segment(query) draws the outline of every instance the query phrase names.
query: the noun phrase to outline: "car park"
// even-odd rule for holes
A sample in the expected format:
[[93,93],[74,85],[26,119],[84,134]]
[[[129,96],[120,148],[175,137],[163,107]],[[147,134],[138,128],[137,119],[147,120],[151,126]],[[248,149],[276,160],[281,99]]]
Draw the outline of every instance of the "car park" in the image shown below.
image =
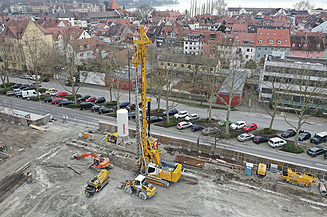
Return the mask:
[[[127,110],[135,110],[136,108],[136,102],[132,102],[134,103],[131,103],[128,105],[126,107]],[[142,106],[142,102],[139,103],[139,108],[143,107]]]
[[[227,122],[225,118],[224,120],[222,120],[218,122],[218,126],[226,126],[226,122]],[[229,125],[233,124],[232,123],[229,119]]]
[[51,96],[48,97],[46,97],[44,98],[44,102],[48,103],[51,102],[53,101],[51,100],[57,97]]
[[92,107],[93,105],[94,107],[94,103],[90,102],[82,102],[84,103],[80,103],[80,109],[82,110],[91,109]]
[[119,106],[119,108],[125,108],[131,103],[127,102],[122,102]]
[[20,87],[21,86],[23,85],[21,83],[17,83],[10,87],[12,89],[16,89]]
[[327,149],[321,146],[314,146],[307,150],[307,153],[309,156],[316,157],[323,154],[327,152]]
[[[170,116],[174,115],[178,113],[178,110],[175,108],[171,108],[173,109],[169,109],[168,112],[169,116]],[[163,116],[167,116],[167,112],[165,110],[162,114]]]
[[271,147],[276,148],[281,147],[288,144],[287,143],[285,140],[278,137],[275,137],[268,140],[268,145]]
[[198,124],[194,124],[191,126],[191,130],[192,132],[201,131],[204,129],[204,126]]
[[68,93],[64,91],[62,92],[60,92],[55,95],[58,97],[63,97],[68,95]]
[[199,115],[197,114],[189,114],[189,115],[185,117],[185,119],[186,121],[197,120],[199,119]]
[[78,102],[80,102],[84,101],[90,97],[92,97],[90,95],[86,95],[84,96],[83,96],[77,99]]
[[231,125],[230,127],[235,130],[240,129],[242,129],[245,125],[246,127],[246,123],[243,121],[238,121],[232,124]]
[[100,107],[98,112],[99,114],[110,113],[114,112],[115,111],[111,108],[109,108],[102,106],[104,107]]
[[251,123],[247,125],[243,128],[243,129],[248,132],[248,131],[252,131],[256,129],[257,129],[257,125],[255,123]]
[[285,131],[280,135],[284,138],[288,138],[296,135],[296,133],[293,129],[289,129]]
[[191,127],[193,125],[191,124],[193,123],[184,121],[179,123],[178,123],[176,127],[178,127],[176,128],[180,130]]
[[94,112],[100,111],[98,110],[103,106],[99,105],[95,105],[91,107],[91,111]]
[[268,138],[267,137],[258,135],[259,136],[255,136],[253,139],[253,142],[256,144],[265,143],[263,142],[268,142]]
[[106,101],[105,97],[100,97],[95,100],[95,104],[103,103],[107,102]]
[[98,99],[94,96],[93,96],[89,97],[89,98],[84,101],[86,102],[94,102]]
[[188,112],[186,111],[181,111],[176,114],[174,114],[174,118],[177,119],[186,118],[184,117],[188,116]]
[[163,118],[159,116],[150,116],[150,123],[162,122],[163,120]]
[[311,134],[308,132],[303,132],[299,134],[298,139],[300,141],[302,141],[307,140],[311,138]]
[[70,104],[74,104],[74,101],[68,100],[62,100],[60,101],[59,101],[58,105],[61,106],[69,105]]
[[207,127],[209,128],[205,128],[202,130],[202,134],[205,136],[207,136],[215,134],[217,131],[218,133],[218,128],[214,127]]
[[313,136],[310,140],[310,142],[317,144],[319,144],[327,141],[327,132],[320,132],[322,133],[318,133]]
[[52,99],[52,104],[57,104],[61,101],[64,100],[68,100],[65,98],[57,98],[59,97]]
[[240,135],[237,137],[237,140],[241,142],[245,142],[245,141],[253,139],[255,136],[253,134],[249,133],[244,133]]
[[136,112],[129,112],[128,115],[128,119],[136,119]]

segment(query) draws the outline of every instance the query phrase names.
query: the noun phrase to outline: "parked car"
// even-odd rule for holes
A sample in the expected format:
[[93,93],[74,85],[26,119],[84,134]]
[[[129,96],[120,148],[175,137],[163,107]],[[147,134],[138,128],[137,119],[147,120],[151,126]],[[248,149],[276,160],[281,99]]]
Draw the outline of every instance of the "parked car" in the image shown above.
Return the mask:
[[83,110],[89,109],[92,108],[93,105],[94,107],[94,103],[90,102],[82,102],[84,103],[80,103],[80,109]]
[[268,145],[271,147],[276,148],[281,147],[288,144],[287,143],[285,140],[284,140],[278,137],[275,137],[268,140]]
[[181,111],[176,114],[174,114],[174,118],[177,119],[186,118],[184,117],[188,116],[188,112],[186,111]]
[[25,79],[33,80],[33,77],[29,75],[25,74],[25,75],[20,76],[20,78]]
[[207,127],[209,128],[205,128],[202,130],[202,134],[205,136],[207,136],[215,134],[218,130],[218,128],[214,127]]
[[68,93],[64,91],[62,92],[60,92],[55,95],[58,97],[63,97],[68,95]]
[[103,103],[107,102],[106,101],[105,97],[100,97],[95,100],[95,104]]
[[163,118],[159,116],[150,116],[150,123],[162,122],[163,120]]
[[98,99],[94,96],[93,96],[89,97],[89,98],[84,101],[86,102],[94,102]]
[[34,90],[23,90],[22,93],[22,98],[25,98],[23,99],[28,98],[37,97],[38,96],[37,91],[33,89]]
[[57,97],[51,96],[50,97],[46,97],[44,98],[44,102],[48,103],[51,102],[53,101],[51,100]]
[[257,125],[255,123],[251,123],[247,125],[243,128],[243,129],[248,132],[248,131],[252,131],[256,129],[257,129]]
[[58,92],[59,91],[55,90],[53,91],[48,95],[52,96],[56,96]]
[[29,86],[24,88],[23,91],[31,90],[35,90],[36,88],[36,86],[35,85],[31,85]]
[[74,101],[68,100],[62,100],[60,101],[59,101],[58,105],[61,106],[69,105],[70,104],[74,104]]
[[99,105],[95,105],[91,107],[91,111],[94,112],[100,111],[98,110],[103,106]]
[[12,89],[16,89],[20,87],[21,86],[23,85],[21,83],[17,83],[10,87]]
[[83,96],[77,99],[78,102],[80,102],[84,101],[90,97],[92,97],[90,95],[86,95],[84,96]]
[[191,124],[193,123],[184,121],[179,123],[178,123],[176,127],[178,127],[176,128],[180,130],[191,127],[193,125]]
[[263,143],[268,141],[268,138],[264,136],[262,136],[258,135],[260,136],[256,136],[253,138],[253,142],[257,144]]
[[241,142],[245,142],[245,141],[253,139],[255,136],[253,134],[249,133],[244,133],[240,135],[237,137],[237,140]]
[[[168,111],[169,116],[170,116],[174,115],[178,113],[178,110],[175,108],[173,108]],[[165,110],[162,114],[163,116],[167,116],[167,112]]]
[[21,90],[26,89],[24,88],[31,86],[28,84],[24,84],[20,86],[19,89]]
[[52,104],[57,104],[61,101],[64,100],[68,100],[65,98],[57,98],[59,97],[52,99]]
[[136,119],[136,112],[129,112],[128,115],[128,119]]
[[322,133],[318,133],[313,136],[310,140],[310,142],[317,144],[319,144],[327,141],[327,132],[320,132]]
[[193,132],[200,131],[201,129],[201,132],[204,128],[204,126],[197,124],[193,124],[191,127],[191,131]]
[[18,89],[18,91],[16,93],[16,97],[22,97],[22,90]]
[[235,130],[240,129],[242,129],[245,125],[246,127],[246,123],[243,121],[238,121],[232,124],[231,125],[230,127]]
[[302,141],[307,140],[311,138],[311,134],[308,132],[303,132],[299,134],[298,139],[300,141]]
[[58,91],[54,88],[49,88],[45,93],[45,94],[49,94],[50,96],[50,93],[55,92],[57,93]]
[[49,77],[45,76],[42,80],[42,82],[49,82],[50,81]]
[[189,114],[189,115],[185,117],[186,122],[187,121],[194,120],[198,120],[199,119],[199,115],[197,114]]
[[11,91],[7,91],[6,94],[8,96],[14,96],[18,93],[22,91],[19,89],[15,89]]
[[99,114],[110,113],[114,112],[114,110],[112,108],[103,107],[99,108],[98,114],[99,112]]
[[289,129],[285,131],[280,135],[284,138],[288,138],[296,135],[296,133],[293,129]]
[[[218,126],[226,126],[226,122],[227,122],[225,118],[224,120],[222,120],[218,122]],[[232,123],[229,119],[229,125],[233,124]]]
[[315,157],[323,154],[327,152],[327,149],[321,146],[315,146],[307,150],[307,154],[310,156]]
[[[135,110],[136,108],[136,102],[134,102],[132,103],[127,106],[126,107],[127,110]],[[142,102],[139,102],[139,108],[143,107],[142,106]]]
[[122,102],[119,106],[119,108],[125,108],[131,103],[129,102]]

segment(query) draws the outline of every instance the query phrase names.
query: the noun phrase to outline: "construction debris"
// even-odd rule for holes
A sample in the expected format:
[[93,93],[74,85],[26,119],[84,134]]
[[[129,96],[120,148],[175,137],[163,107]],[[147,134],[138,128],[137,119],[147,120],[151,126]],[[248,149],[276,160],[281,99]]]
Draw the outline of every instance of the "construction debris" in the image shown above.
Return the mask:
[[177,156],[176,158],[176,162],[185,164],[198,167],[203,168],[203,167],[205,163],[206,162],[198,159],[196,159],[192,157],[181,156]]
[[68,168],[71,169],[76,173],[80,175],[81,175],[81,173],[82,171],[70,165],[67,165]]
[[326,188],[327,184],[327,183],[320,182],[319,184],[319,188],[321,195],[326,196],[327,194]]
[[44,132],[46,132],[46,129],[45,129],[41,127],[35,126],[37,125],[30,124],[29,127],[30,127],[37,130]]
[[66,167],[64,165],[56,164],[49,164],[46,166],[51,167],[62,168]]

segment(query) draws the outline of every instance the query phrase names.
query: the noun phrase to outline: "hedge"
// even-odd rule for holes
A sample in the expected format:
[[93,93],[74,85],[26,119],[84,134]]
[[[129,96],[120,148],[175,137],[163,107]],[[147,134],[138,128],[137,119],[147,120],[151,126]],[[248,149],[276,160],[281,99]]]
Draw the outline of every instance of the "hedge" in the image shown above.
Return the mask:
[[285,146],[280,150],[287,152],[295,153],[299,154],[304,152],[304,149],[300,146],[298,146],[298,151],[295,147],[294,149],[294,144],[288,144]]
[[[68,99],[66,100],[74,100],[74,96],[72,95],[68,95],[64,97]],[[78,99],[79,98],[83,96],[79,94],[78,94],[76,94],[76,98]]]
[[111,102],[107,102],[106,105],[108,106],[117,105],[117,101],[113,101]]
[[70,104],[65,107],[72,108],[79,108],[80,106],[80,104],[74,105],[76,104]]
[[[31,97],[30,100],[33,101],[39,101],[39,97]],[[43,101],[45,97],[46,97],[48,96],[40,95],[40,100],[42,100]]]
[[39,88],[39,92],[44,93],[45,93],[47,89],[43,88]]
[[[7,84],[7,88],[9,88],[17,83],[9,82],[11,83]],[[4,85],[2,84],[1,83],[0,88],[4,88]]]
[[4,88],[0,88],[0,94],[6,94],[6,92]]

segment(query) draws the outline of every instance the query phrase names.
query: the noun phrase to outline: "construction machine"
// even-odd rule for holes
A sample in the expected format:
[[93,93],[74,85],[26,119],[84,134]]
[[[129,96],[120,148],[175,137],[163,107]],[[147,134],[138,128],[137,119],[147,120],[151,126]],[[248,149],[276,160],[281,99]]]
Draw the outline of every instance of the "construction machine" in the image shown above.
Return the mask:
[[106,170],[101,170],[93,179],[87,182],[87,186],[85,188],[84,193],[85,193],[87,197],[93,196],[94,194],[95,193],[100,191],[108,184],[109,178],[109,172]]
[[105,169],[107,170],[112,168],[111,164],[110,166],[110,161],[108,157],[99,156],[97,153],[85,153],[87,154],[75,155],[73,157],[74,159],[78,159],[78,160],[82,158],[89,157],[94,157],[94,163],[90,165],[89,169],[90,168],[93,168],[97,170]]
[[[146,65],[147,53],[147,45],[151,45],[152,41],[148,38],[144,31],[143,27],[140,27],[140,36],[141,40],[134,40],[133,42],[137,44],[135,50],[135,54],[133,60],[136,70],[139,65],[141,65],[142,93],[142,121],[141,142],[140,146],[141,150],[141,156],[135,164],[140,168],[142,174],[146,175],[146,180],[152,183],[158,184],[165,187],[169,187],[169,182],[176,182],[180,179],[182,171],[182,165],[178,163],[167,161],[161,160],[160,157],[161,150],[155,145],[155,141],[151,135],[150,137],[149,129],[147,133],[147,126],[149,126],[147,122],[146,116],[147,106],[148,108],[149,118],[150,116],[150,98],[147,98],[146,94],[147,90]],[[149,136],[146,136],[148,132]],[[148,101],[148,106],[146,105]]]
[[295,172],[293,172],[291,168],[287,168],[289,169],[287,171],[283,171],[283,172],[284,173],[279,175],[287,182],[296,183],[301,183],[305,185],[307,187],[309,187],[309,185],[315,185],[317,181],[317,178],[311,174],[307,173],[303,173],[303,174]]
[[116,144],[117,142],[118,132],[111,134],[112,133],[107,133],[106,131],[105,136],[105,142],[108,142]]
[[259,178],[263,178],[267,175],[266,174],[267,165],[262,163],[259,163],[257,171],[257,175]]
[[127,193],[131,195],[134,191],[137,196],[144,200],[151,198],[155,195],[156,191],[156,187],[146,181],[146,177],[142,175],[138,175],[134,180],[126,180],[124,184],[120,187]]

